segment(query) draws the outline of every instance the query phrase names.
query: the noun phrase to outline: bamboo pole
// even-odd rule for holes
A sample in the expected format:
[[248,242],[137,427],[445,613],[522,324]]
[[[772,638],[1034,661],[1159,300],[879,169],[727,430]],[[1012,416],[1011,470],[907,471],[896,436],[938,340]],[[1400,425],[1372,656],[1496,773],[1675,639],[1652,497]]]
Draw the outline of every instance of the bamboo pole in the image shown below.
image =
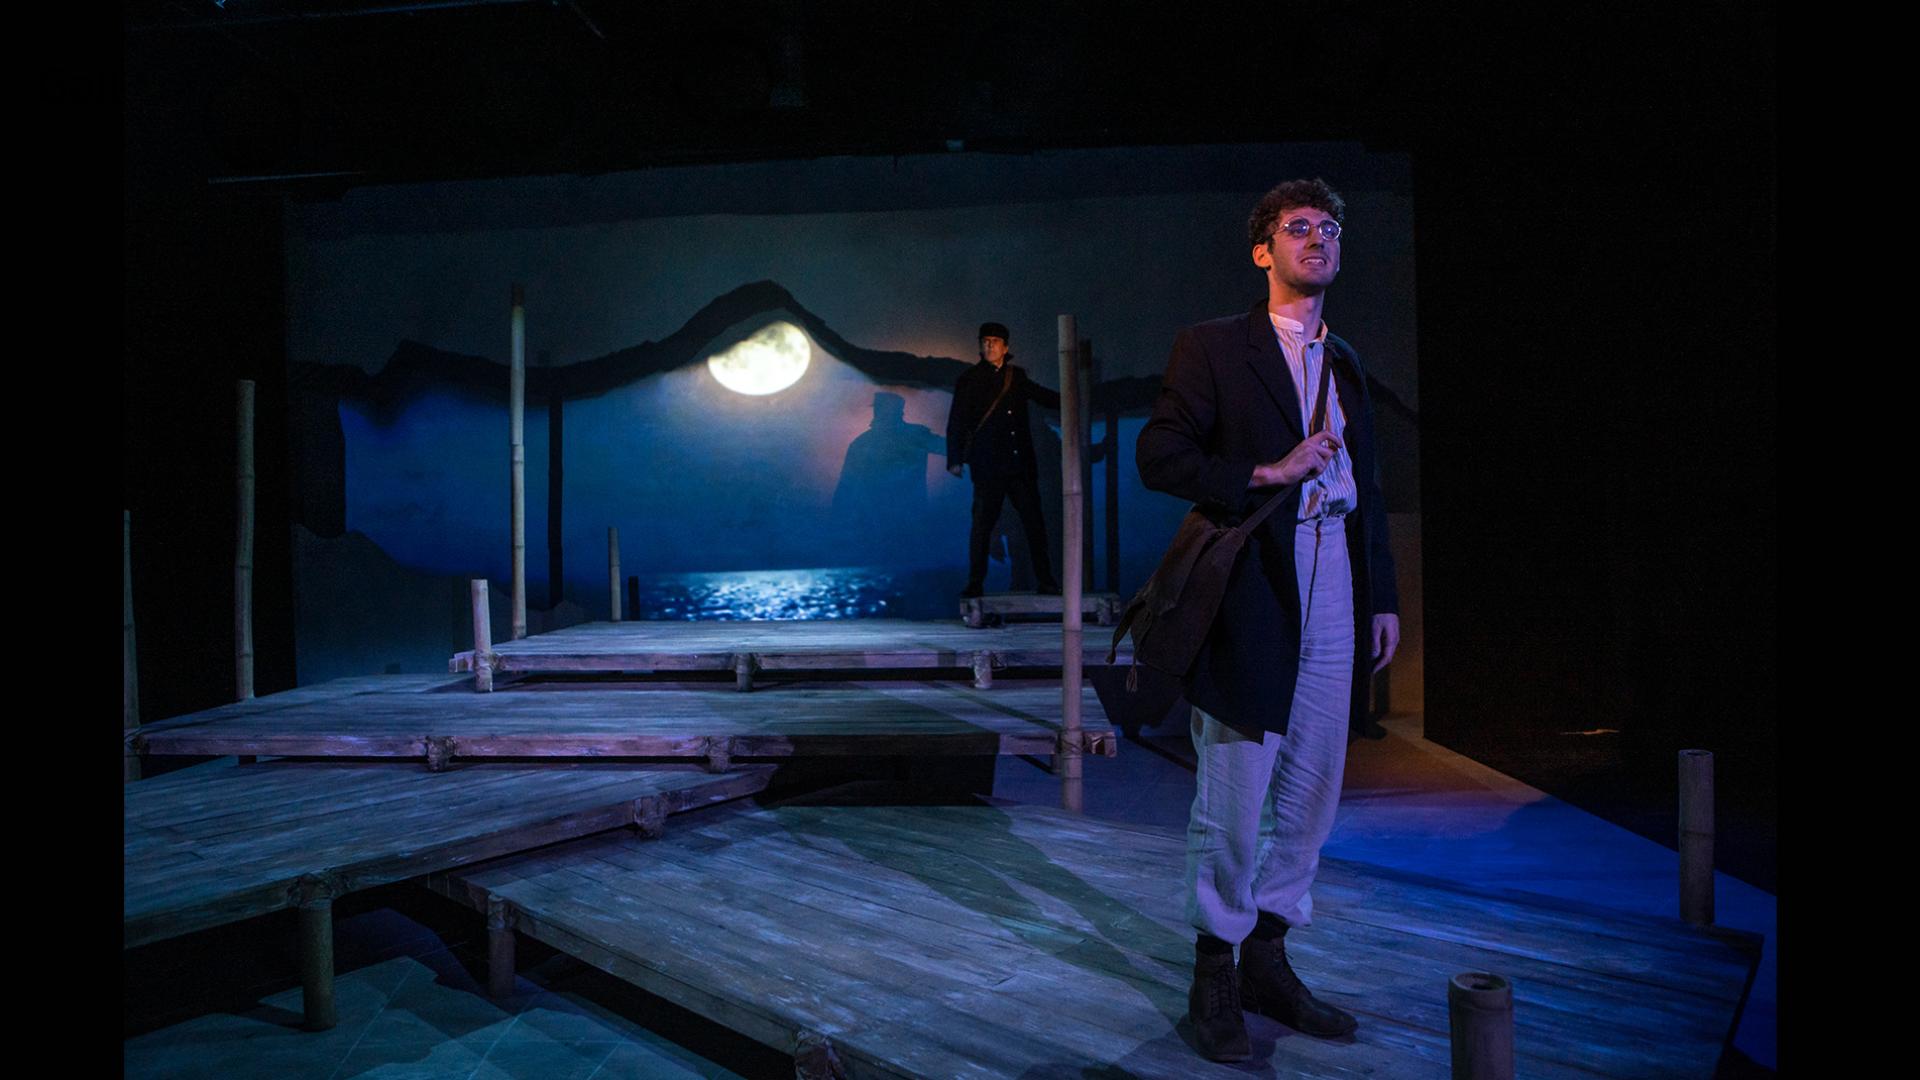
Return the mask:
[[1119,451],[1119,409],[1110,399],[1105,408],[1104,465],[1106,515],[1105,519],[1106,557],[1106,591],[1117,594],[1120,590],[1120,532],[1119,509],[1120,492],[1118,459]]
[[135,630],[133,609],[130,543],[130,511],[123,510],[123,609],[124,623],[123,646],[123,783],[139,779],[140,769],[139,758],[126,739],[139,725]]
[[526,637],[525,508],[524,474],[525,346],[524,287],[517,283],[512,286],[511,308],[510,413],[511,488],[512,597],[510,638],[516,640]]
[[250,380],[240,380],[237,394],[238,420],[236,478],[238,510],[237,515],[235,569],[235,616],[236,698],[242,701],[254,698],[254,652],[252,626],[252,587],[254,552],[255,485],[254,460],[254,421],[255,383]]
[[1715,915],[1714,864],[1714,796],[1713,755],[1709,750],[1681,750],[1679,757],[1678,849],[1680,858],[1680,914],[1685,921],[1698,926],[1712,925]]
[[1081,724],[1082,671],[1082,547],[1084,526],[1082,497],[1082,405],[1080,391],[1079,341],[1074,315],[1065,314],[1058,316],[1058,346],[1063,446],[1062,462],[1063,504],[1062,572],[1063,610],[1062,701],[1063,728],[1057,760],[1061,777],[1063,808],[1076,813],[1083,810]]
[[1512,988],[1508,980],[1493,974],[1469,971],[1449,979],[1447,994],[1449,1010],[1452,1080],[1514,1080],[1515,1070]]
[[332,911],[332,896],[316,895],[305,899],[298,905],[304,1022],[307,1030],[316,1031],[331,1029],[338,1023],[334,995],[334,961]]
[[474,629],[473,669],[475,678],[475,690],[481,692],[492,691],[492,659],[489,592],[486,578],[470,580],[471,601]]
[[563,543],[563,482],[564,466],[563,397],[557,372],[552,366],[550,354],[543,350],[537,358],[546,375],[548,426],[547,434],[548,454],[548,493],[547,534],[549,590],[547,596],[549,609],[555,608],[564,600]]
[[608,559],[610,614],[610,621],[619,622],[622,618],[622,581],[617,527],[608,527]]
[[1097,561],[1092,530],[1087,527],[1093,520],[1093,465],[1089,451],[1091,444],[1091,388],[1098,380],[1098,369],[1092,342],[1083,338],[1080,342],[1080,380],[1077,401],[1080,407],[1078,436],[1076,442],[1079,449],[1081,466],[1082,546],[1083,590],[1089,592],[1095,589],[1094,575]]

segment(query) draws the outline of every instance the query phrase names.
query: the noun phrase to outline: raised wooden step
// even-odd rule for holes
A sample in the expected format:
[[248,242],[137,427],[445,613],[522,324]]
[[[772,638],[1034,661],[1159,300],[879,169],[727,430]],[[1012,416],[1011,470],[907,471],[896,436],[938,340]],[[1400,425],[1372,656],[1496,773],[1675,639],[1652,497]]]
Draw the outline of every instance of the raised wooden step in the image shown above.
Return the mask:
[[478,763],[432,773],[416,764],[270,761],[241,765],[214,763],[127,784],[124,790],[123,946],[133,946],[488,858],[639,822],[655,823],[666,814],[759,791],[766,785],[772,767],[752,766],[718,775],[684,764],[551,763],[541,765]]
[[[1047,618],[1057,621],[1064,615],[1065,603],[1063,596],[1028,593],[999,593],[960,599],[959,608],[961,619],[969,628],[984,628],[996,617],[1003,620]],[[1111,627],[1117,620],[1123,608],[1122,599],[1115,593],[1084,593],[1081,601],[1083,624]]]
[[1304,1037],[1260,1016],[1250,1018],[1256,1061],[1247,1068],[1208,1064],[1192,1049],[1185,1019],[1194,938],[1183,917],[1183,838],[1175,831],[1119,826],[1037,807],[737,806],[677,821],[658,841],[613,834],[430,877],[432,888],[477,907],[503,911],[508,925],[770,1046],[818,1058],[829,1052],[854,1076],[1240,1076],[1432,1078],[1450,1070],[1446,980],[1466,971],[1493,971],[1513,981],[1520,1074],[1531,1077],[1711,1077],[1759,949],[1750,935],[1697,931],[1675,921],[1631,917],[1551,900],[1474,889],[1323,859],[1313,925],[1288,936],[1293,964],[1320,995],[1361,1016],[1357,1036],[1336,1042]]
[[[995,670],[1060,671],[1063,653],[1062,631],[1058,625],[1018,624],[978,631],[951,621],[841,620],[742,622],[650,621],[584,624],[495,645],[481,663],[497,674],[712,672],[733,674],[740,689],[750,688],[757,673],[789,672],[832,673],[855,679],[873,670],[953,671],[973,674],[977,682],[989,681]],[[1105,664],[1105,635],[1091,634],[1082,643],[1084,665]],[[475,656],[471,650],[455,654],[448,665],[453,673],[475,670]],[[1118,662],[1130,661],[1131,653],[1124,646]]]
[[[798,756],[1055,754],[1061,734],[1062,693],[1059,683],[1034,680],[979,690],[962,683],[899,681],[794,685],[743,695],[709,687],[632,683],[522,682],[505,684],[491,694],[472,694],[467,680],[448,676],[393,676],[386,679],[349,679],[250,700],[143,726],[130,736],[134,749],[157,755],[214,754],[424,758],[437,767],[451,761],[495,757],[668,757],[706,759],[718,767],[741,758],[777,759]],[[1088,754],[1113,756],[1116,738],[1090,685],[1082,691],[1082,746]]]

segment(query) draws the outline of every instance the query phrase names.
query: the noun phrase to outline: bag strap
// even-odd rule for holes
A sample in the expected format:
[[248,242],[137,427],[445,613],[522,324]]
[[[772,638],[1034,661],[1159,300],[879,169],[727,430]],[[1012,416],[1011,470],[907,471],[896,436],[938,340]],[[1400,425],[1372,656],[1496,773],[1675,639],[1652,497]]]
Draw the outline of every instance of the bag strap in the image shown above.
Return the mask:
[[994,411],[1012,387],[1014,379],[1013,367],[1010,361],[1003,367],[1004,375],[1000,391],[991,402],[969,434],[961,449],[961,456],[963,460],[973,440],[993,415]]
[[[1315,403],[1308,433],[1308,437],[1322,430],[1327,421],[1327,395],[1333,357],[1323,350],[1322,363]],[[1248,535],[1264,521],[1295,488],[1299,486],[1297,481],[1280,489],[1252,514],[1233,529],[1243,537]]]

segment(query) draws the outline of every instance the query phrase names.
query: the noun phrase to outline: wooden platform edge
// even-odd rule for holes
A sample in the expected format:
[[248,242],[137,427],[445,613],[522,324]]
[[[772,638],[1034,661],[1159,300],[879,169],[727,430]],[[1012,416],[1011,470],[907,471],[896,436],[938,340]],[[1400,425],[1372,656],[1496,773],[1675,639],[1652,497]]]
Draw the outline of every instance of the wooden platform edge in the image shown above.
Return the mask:
[[[227,734],[205,728],[151,733],[131,743],[135,750],[153,756],[231,755],[421,759],[440,769],[456,760],[519,758],[583,759],[632,758],[721,761],[777,760],[795,757],[1017,755],[1061,753],[1060,732],[1037,727],[1032,733],[957,732],[914,734],[653,735],[636,733],[609,736],[584,733],[461,736],[411,735],[376,736],[257,733]],[[1118,731],[1094,728],[1081,730],[1082,753],[1092,756],[1117,757]]]
[[[331,898],[452,868],[472,864],[632,824],[656,836],[667,816],[757,793],[767,786],[776,767],[752,764],[698,785],[644,796],[539,822],[522,828],[345,867],[317,867],[290,878],[185,907],[123,920],[123,950],[293,907],[317,891]],[[441,863],[423,870],[422,863]]]
[[484,916],[497,911],[509,928],[762,1045],[798,1058],[826,1040],[837,1057],[858,1063],[850,1075],[898,1080],[922,1080],[917,1074],[898,1071],[880,1060],[827,1040],[797,1021],[765,1015],[740,1007],[719,992],[679,979],[542,919],[502,896],[458,878],[461,869],[425,875],[421,885]]

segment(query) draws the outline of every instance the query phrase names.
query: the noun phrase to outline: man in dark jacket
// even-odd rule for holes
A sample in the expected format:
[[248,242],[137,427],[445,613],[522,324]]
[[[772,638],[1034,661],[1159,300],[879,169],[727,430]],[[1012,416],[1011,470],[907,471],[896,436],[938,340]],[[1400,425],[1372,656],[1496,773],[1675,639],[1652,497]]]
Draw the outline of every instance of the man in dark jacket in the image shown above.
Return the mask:
[[1237,523],[1278,491],[1285,501],[1251,536],[1231,574],[1224,600],[1186,683],[1198,764],[1188,835],[1189,918],[1198,933],[1190,1010],[1200,1051],[1215,1060],[1244,1060],[1250,1053],[1241,1006],[1270,1015],[1308,1035],[1343,1036],[1357,1027],[1353,1015],[1313,995],[1289,966],[1283,944],[1288,929],[1310,925],[1312,884],[1321,848],[1333,825],[1348,738],[1365,723],[1367,675],[1390,662],[1398,641],[1397,600],[1382,497],[1376,480],[1371,407],[1357,353],[1321,321],[1324,293],[1339,270],[1344,201],[1321,180],[1282,183],[1260,199],[1249,221],[1252,260],[1266,275],[1267,296],[1249,312],[1191,326],[1179,334],[1151,417],[1136,445],[1144,485],[1194,501],[1197,510],[1222,523]]
[[1012,363],[1009,331],[1003,324],[988,321],[979,327],[980,362],[960,375],[955,388],[947,426],[948,471],[961,476],[963,463],[971,468],[974,493],[969,548],[969,577],[962,598],[980,597],[987,571],[989,541],[1005,500],[1011,498],[1027,539],[1038,592],[1057,595],[1061,590],[1052,573],[1044,518],[1038,492],[1037,473],[1027,405],[1031,401],[1056,410],[1060,404],[1059,393],[1032,382],[1023,370]]

